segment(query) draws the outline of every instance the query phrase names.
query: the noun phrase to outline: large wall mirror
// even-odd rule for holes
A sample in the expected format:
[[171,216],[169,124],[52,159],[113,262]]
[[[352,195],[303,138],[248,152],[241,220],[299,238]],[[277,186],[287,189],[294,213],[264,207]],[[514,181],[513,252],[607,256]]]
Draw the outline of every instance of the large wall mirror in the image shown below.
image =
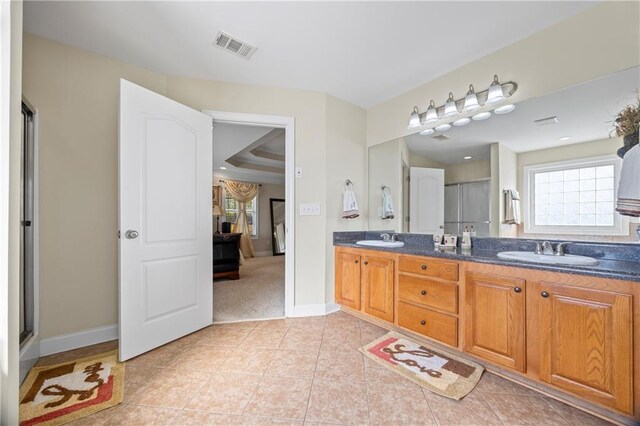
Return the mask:
[[[431,134],[417,133],[369,148],[369,230],[393,230],[397,232],[462,234],[463,229],[473,227],[478,236],[557,239],[561,238],[603,241],[637,242],[637,219],[621,216],[614,209],[622,159],[615,154],[624,142],[613,133],[612,121],[624,107],[638,102],[637,91],[640,86],[640,67],[635,67],[515,104],[515,109],[505,114],[492,114],[488,119],[475,121]],[[393,215],[388,210],[389,194],[393,208]],[[512,217],[516,204],[520,214]],[[519,203],[512,202],[519,197]]]
[[285,241],[285,217],[286,213],[285,206],[285,200],[283,199],[270,198],[271,227],[272,237],[272,251],[273,255],[284,255],[286,250]]

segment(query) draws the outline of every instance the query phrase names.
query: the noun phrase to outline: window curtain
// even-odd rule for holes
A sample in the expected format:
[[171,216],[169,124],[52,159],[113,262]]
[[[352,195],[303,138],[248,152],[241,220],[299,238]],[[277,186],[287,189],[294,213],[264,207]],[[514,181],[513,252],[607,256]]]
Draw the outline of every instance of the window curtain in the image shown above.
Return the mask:
[[259,187],[257,184],[253,184],[227,180],[225,183],[225,188],[227,192],[232,198],[238,202],[238,213],[236,222],[232,227],[232,232],[241,232],[240,245],[240,249],[244,258],[254,257],[255,253],[251,237],[251,233],[249,227],[246,210],[246,203],[252,200],[257,195]]

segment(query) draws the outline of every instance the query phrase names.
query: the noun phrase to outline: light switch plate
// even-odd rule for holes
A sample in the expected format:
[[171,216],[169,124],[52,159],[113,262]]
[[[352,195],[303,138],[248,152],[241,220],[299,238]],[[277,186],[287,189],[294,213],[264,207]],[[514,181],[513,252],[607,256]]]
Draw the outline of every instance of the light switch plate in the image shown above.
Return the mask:
[[300,216],[319,216],[320,214],[320,204],[318,203],[307,203],[305,204],[300,204]]

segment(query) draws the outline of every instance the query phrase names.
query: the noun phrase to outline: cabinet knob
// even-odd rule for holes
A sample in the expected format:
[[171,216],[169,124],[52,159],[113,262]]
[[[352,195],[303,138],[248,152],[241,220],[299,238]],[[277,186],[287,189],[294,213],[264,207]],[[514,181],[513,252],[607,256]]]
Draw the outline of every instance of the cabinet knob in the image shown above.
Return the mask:
[[541,296],[545,298],[549,297],[549,293],[546,291],[542,291],[541,294]]
[[519,293],[523,290],[519,287],[515,287],[514,290],[514,292]]
[[428,269],[427,268],[427,266],[428,265],[425,264],[421,265],[421,269],[424,270]]
[[424,320],[422,320],[421,319],[420,324],[424,326],[425,324],[426,326],[426,321]]
[[368,262],[367,261],[363,261],[363,262],[364,265],[368,265]]
[[421,295],[425,296],[427,293],[427,291],[426,290],[422,290],[421,293]]

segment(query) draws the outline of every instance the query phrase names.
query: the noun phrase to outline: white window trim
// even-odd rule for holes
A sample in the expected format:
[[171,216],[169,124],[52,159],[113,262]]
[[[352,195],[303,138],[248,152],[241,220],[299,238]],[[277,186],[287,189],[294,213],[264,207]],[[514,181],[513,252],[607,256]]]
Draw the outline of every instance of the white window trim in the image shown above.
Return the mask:
[[616,201],[622,160],[616,155],[606,155],[556,162],[531,165],[523,167],[523,200],[524,222],[524,232],[531,234],[554,234],[577,235],[596,235],[629,236],[629,217],[625,217],[614,211],[614,226],[610,227],[586,226],[547,226],[534,224],[532,208],[535,191],[532,177],[535,172],[545,172],[568,169],[568,166],[578,168],[589,166],[614,165],[614,206]]

